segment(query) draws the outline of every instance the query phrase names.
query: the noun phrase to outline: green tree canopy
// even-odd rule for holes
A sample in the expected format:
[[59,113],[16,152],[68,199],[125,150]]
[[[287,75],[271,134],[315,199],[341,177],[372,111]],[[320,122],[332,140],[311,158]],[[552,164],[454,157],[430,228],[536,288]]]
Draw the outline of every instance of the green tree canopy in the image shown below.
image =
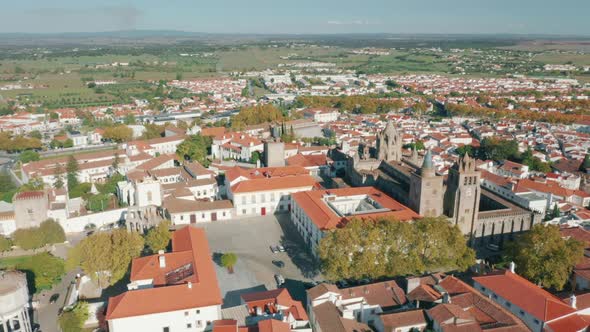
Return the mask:
[[238,114],[231,119],[232,127],[237,129],[241,129],[245,126],[259,124],[267,122],[280,121],[284,119],[282,112],[277,108],[270,104],[264,104],[250,107],[246,107],[242,108]]
[[515,262],[517,271],[521,275],[542,287],[553,288],[561,291],[568,280],[575,265],[583,259],[584,251],[584,245],[578,241],[571,239],[563,239],[557,225],[546,225],[537,224],[530,231],[525,233],[518,237],[516,241],[509,243],[507,247],[508,256]]
[[224,253],[221,257],[221,264],[224,268],[225,267],[230,270],[233,269],[233,268],[237,262],[237,258],[238,259],[236,254],[231,252],[229,253]]
[[61,331],[66,332],[80,332],[84,331],[83,326],[86,321],[89,317],[89,305],[85,302],[81,301],[76,303],[72,309],[63,311],[58,320]]
[[12,241],[8,238],[0,235],[0,252],[3,252],[10,251],[12,246]]
[[95,233],[84,239],[69,251],[67,265],[69,270],[79,267],[94,280],[97,280],[101,287],[112,285],[123,278],[128,269],[132,259],[139,256],[144,247],[144,242],[143,238],[140,234],[122,229],[118,229],[108,233],[104,232]]
[[109,204],[111,196],[110,194],[106,194],[100,193],[98,194],[89,196],[86,201],[87,202],[86,206],[90,211],[94,212],[98,212],[107,210],[109,208]]
[[152,253],[156,253],[160,250],[164,250],[168,245],[171,238],[171,234],[169,229],[171,224],[170,221],[163,221],[155,227],[149,230],[145,238],[145,243],[148,248]]
[[164,137],[163,136],[165,132],[165,127],[167,126],[161,125],[151,124],[148,124],[144,125],[145,129],[141,137],[141,139],[151,139],[155,138]]
[[318,250],[324,274],[330,280],[348,279],[377,278],[387,276],[409,275],[442,269],[447,270],[453,269],[464,270],[474,263],[475,257],[473,250],[467,247],[465,238],[457,227],[452,225],[443,217],[437,218],[425,218],[412,222],[401,222],[387,218],[376,221],[366,221],[355,219],[348,223],[345,227],[328,232],[320,242]]
[[64,171],[61,165],[60,164],[56,164],[56,166],[54,170],[54,181],[53,186],[58,189],[59,189],[63,188],[65,184],[63,174],[64,176]]
[[586,172],[586,170],[590,168],[590,155],[588,154],[586,154],[582,163],[580,166],[580,171],[585,172]]
[[44,242],[48,244],[63,243],[66,239],[65,232],[62,227],[59,223],[52,219],[48,219],[41,223],[38,231],[43,234],[43,238]]
[[508,159],[513,159],[519,156],[518,148],[518,144],[516,140],[504,140],[493,137],[489,138],[484,138],[481,142],[480,146],[477,151],[477,156],[481,159],[486,160],[488,159],[496,161],[502,161]]
[[206,137],[198,134],[190,136],[177,146],[177,155],[184,159],[188,159],[193,161],[197,161],[206,167],[210,164],[207,158],[208,153],[208,149],[210,148],[212,141],[211,137]]
[[[79,183],[78,178],[79,167],[78,162],[73,155],[70,155],[67,162],[66,166],[67,182],[68,191],[72,191],[75,187],[77,187]],[[70,197],[72,197],[71,194]]]
[[12,235],[12,237],[14,244],[25,250],[41,248],[48,244],[62,243],[66,240],[65,233],[60,224],[51,219],[49,219],[41,223],[39,227],[35,227],[20,229],[16,230]]
[[127,126],[123,124],[117,125],[109,127],[104,130],[103,139],[110,140],[118,143],[130,141],[133,137],[133,130]]
[[37,161],[41,158],[40,157],[39,153],[33,150],[25,150],[27,151],[23,151],[19,156],[19,160],[23,163],[28,163],[32,161]]

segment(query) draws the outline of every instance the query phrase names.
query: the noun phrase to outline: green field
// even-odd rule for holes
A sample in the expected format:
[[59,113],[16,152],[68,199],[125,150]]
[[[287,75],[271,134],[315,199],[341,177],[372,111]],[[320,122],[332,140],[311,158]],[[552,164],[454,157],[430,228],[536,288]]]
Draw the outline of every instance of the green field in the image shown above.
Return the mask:
[[[12,58],[0,60],[0,86],[17,83],[33,85],[35,89],[0,91],[0,100],[19,98],[21,102],[43,104],[47,108],[98,106],[129,102],[130,97],[150,97],[150,89],[133,87],[133,83],[175,79],[179,74],[184,79],[223,76],[235,71],[277,69],[279,64],[291,64],[305,62],[322,62],[335,64],[338,69],[351,69],[368,74],[398,74],[411,73],[456,74],[475,77],[488,76],[503,76],[516,73],[537,76],[543,73],[535,70],[547,63],[572,63],[579,66],[590,65],[590,55],[573,52],[538,50],[532,54],[516,47],[506,48],[467,49],[457,52],[446,49],[439,50],[423,47],[389,49],[390,55],[381,56],[352,54],[352,48],[340,46],[321,46],[305,44],[284,44],[263,43],[228,46],[209,46],[202,48],[191,46],[184,48],[149,48],[143,49],[129,48],[126,56],[124,50],[114,49],[82,50],[78,55],[70,49],[45,53],[23,55],[18,53]],[[92,89],[87,87],[87,82],[95,80],[115,80],[119,85]],[[589,75],[575,74],[579,80],[588,81]],[[112,66],[113,63],[126,63],[128,66]],[[190,56],[181,56],[184,52]],[[255,91],[257,95],[262,91]]]

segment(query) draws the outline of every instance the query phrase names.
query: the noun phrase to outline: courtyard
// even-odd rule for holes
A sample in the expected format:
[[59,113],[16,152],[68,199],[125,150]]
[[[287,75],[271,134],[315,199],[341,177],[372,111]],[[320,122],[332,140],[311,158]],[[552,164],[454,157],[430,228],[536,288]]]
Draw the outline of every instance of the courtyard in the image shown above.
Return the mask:
[[[230,307],[240,304],[240,295],[247,292],[268,290],[277,288],[275,274],[281,274],[285,280],[284,285],[295,299],[305,301],[305,286],[315,280],[321,280],[317,263],[306,249],[302,240],[290,222],[288,213],[268,216],[260,216],[222,221],[199,225],[206,230],[209,243],[215,264],[219,283],[224,301],[224,307]],[[222,253],[234,252],[238,257],[234,270],[231,274],[220,265],[219,259]],[[273,253],[269,247],[281,245],[285,248],[285,252]]]

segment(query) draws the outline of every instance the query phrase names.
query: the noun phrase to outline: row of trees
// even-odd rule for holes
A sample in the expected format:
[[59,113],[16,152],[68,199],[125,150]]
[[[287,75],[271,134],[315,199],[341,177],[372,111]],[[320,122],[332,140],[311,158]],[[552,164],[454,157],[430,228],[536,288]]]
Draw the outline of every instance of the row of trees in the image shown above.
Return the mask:
[[494,137],[489,137],[482,140],[479,148],[474,149],[470,146],[464,146],[458,149],[459,154],[463,155],[463,154],[468,153],[484,160],[490,160],[499,161],[508,160],[528,165],[531,170],[547,173],[551,171],[550,164],[542,161],[533,155],[533,151],[529,148],[524,152],[520,154],[517,141],[513,140],[505,140]]
[[297,99],[295,104],[299,106],[318,107],[333,107],[343,111],[366,114],[385,113],[392,111],[396,111],[404,108],[405,104],[402,99],[394,98],[380,98],[377,96],[346,96],[299,96]]
[[238,114],[232,118],[231,122],[232,124],[232,128],[239,130],[249,125],[254,125],[269,122],[280,121],[284,120],[284,116],[282,112],[276,107],[271,104],[264,104],[255,106],[242,108]]
[[133,139],[133,130],[125,124],[119,124],[121,125],[116,125],[105,128],[103,135],[104,140],[110,140],[118,143],[125,142],[129,141]]
[[17,229],[12,235],[12,240],[14,244],[25,250],[41,248],[48,244],[62,243],[66,240],[65,233],[60,224],[52,219],[49,219],[41,223],[39,227],[35,227],[22,229]]
[[458,228],[452,225],[443,217],[436,218],[425,218],[412,222],[400,222],[387,217],[376,221],[352,220],[343,228],[329,232],[321,241],[318,249],[324,275],[331,280],[373,278],[421,274],[427,271],[446,270],[454,269],[465,270],[475,262],[475,252],[467,246],[465,238]]
[[42,143],[40,139],[36,138],[32,138],[26,137],[21,135],[12,137],[10,133],[6,132],[0,132],[0,150],[11,152],[18,152],[26,150],[34,150],[42,148]]
[[505,109],[497,109],[484,107],[480,107],[464,104],[455,104],[449,103],[445,106],[446,114],[449,116],[463,116],[483,118],[502,119],[515,119],[529,121],[537,121],[553,123],[557,123],[570,124],[582,119],[584,116],[575,113],[555,112],[547,112],[533,111],[526,109],[509,110]]

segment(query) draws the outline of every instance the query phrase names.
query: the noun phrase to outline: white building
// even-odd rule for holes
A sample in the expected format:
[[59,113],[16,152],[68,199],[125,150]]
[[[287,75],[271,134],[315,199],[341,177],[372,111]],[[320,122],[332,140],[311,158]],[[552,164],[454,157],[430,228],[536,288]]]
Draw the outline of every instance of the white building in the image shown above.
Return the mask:
[[369,218],[392,217],[401,221],[411,220],[420,217],[415,212],[373,187],[359,187],[355,188],[348,188],[306,191],[299,192],[292,195],[291,221],[302,237],[312,253],[317,254],[316,250],[320,241],[324,236],[324,232],[335,229],[351,219],[357,217],[371,217]]
[[236,167],[226,172],[225,185],[227,189],[227,197],[233,201],[236,216],[272,214],[276,212],[288,212],[291,208],[291,194],[302,191],[306,191],[310,190],[316,186],[317,182],[314,178],[310,176],[308,171],[301,167],[272,167],[247,170]]
[[333,108],[312,108],[306,109],[303,113],[305,118],[313,119],[314,122],[323,123],[333,122],[337,120],[340,114],[338,110]]
[[256,151],[262,153],[264,150],[264,145],[260,140],[248,134],[242,133],[228,133],[214,138],[211,147],[211,151],[213,158],[222,159],[244,160],[246,161],[250,160],[252,153]]
[[206,201],[201,201],[186,199],[169,197],[164,200],[162,208],[164,209],[166,218],[170,219],[173,225],[182,225],[195,224],[205,222],[214,222],[220,220],[228,220],[232,218],[233,212],[233,206],[230,200]]
[[213,321],[220,319],[222,299],[206,235],[203,229],[192,227],[185,227],[172,234],[172,253],[161,252],[155,255],[133,259],[130,280],[127,292],[109,299],[106,316],[110,332],[143,331],[147,332],[200,331],[211,329]]
[[[370,331],[369,325],[375,326],[380,314],[386,309],[398,308],[408,303],[405,294],[395,281],[381,282],[342,289],[338,289],[335,285],[322,283],[307,291],[307,307],[311,324],[314,331],[333,332],[364,331]],[[334,329],[338,326],[350,326],[350,329]]]
[[524,322],[533,332],[550,331],[585,331],[590,324],[578,314],[586,315],[586,312],[577,310],[575,296],[570,299],[569,304],[530,282],[514,272],[514,264],[511,262],[509,270],[473,278],[474,282],[474,288],[510,312]]

